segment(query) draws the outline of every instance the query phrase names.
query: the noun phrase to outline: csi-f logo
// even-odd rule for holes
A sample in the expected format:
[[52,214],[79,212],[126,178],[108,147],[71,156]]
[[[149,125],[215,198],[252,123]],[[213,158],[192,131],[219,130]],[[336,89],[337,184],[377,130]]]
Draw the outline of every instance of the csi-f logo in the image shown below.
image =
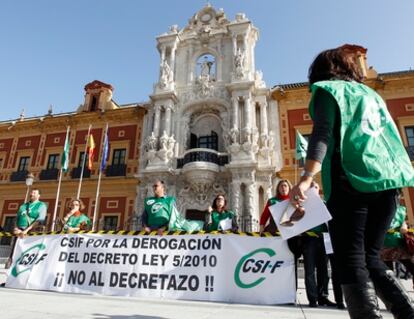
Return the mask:
[[[277,268],[281,267],[281,265],[285,262],[280,260],[276,260],[273,258],[276,254],[272,249],[266,248],[260,248],[242,257],[236,266],[234,276],[234,280],[237,286],[241,288],[252,288],[260,284],[266,279],[266,275],[273,274]],[[248,280],[244,278],[251,278],[254,274],[262,275],[250,282],[244,282]]]
[[35,245],[24,251],[16,261],[12,269],[11,274],[15,277],[26,271],[30,270],[33,266],[38,264],[46,258],[47,253],[43,253],[39,252],[47,247],[41,243]]

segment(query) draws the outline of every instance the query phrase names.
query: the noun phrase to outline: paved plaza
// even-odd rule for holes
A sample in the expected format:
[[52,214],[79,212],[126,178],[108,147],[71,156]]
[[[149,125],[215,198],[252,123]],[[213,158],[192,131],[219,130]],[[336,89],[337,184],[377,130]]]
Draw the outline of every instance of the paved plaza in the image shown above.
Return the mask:
[[[270,306],[263,306],[209,302],[173,300],[159,300],[123,297],[112,297],[96,295],[66,294],[53,292],[0,288],[0,306],[3,317],[9,319],[18,319],[22,318],[41,319],[56,318],[63,319],[67,318],[84,319],[133,319],[179,318],[181,319],[198,317],[199,319],[212,318],[240,319],[245,318],[266,318],[291,319],[295,318],[324,319],[349,318],[347,311],[324,307],[314,308],[308,308],[304,285],[304,280],[299,278],[298,305]],[[5,282],[6,272],[4,265],[0,265],[0,282]],[[412,298],[414,294],[410,280],[403,280],[404,285],[410,292]],[[392,318],[391,314],[385,311],[384,305],[380,303],[384,318]],[[330,289],[330,299],[333,300],[332,289]]]

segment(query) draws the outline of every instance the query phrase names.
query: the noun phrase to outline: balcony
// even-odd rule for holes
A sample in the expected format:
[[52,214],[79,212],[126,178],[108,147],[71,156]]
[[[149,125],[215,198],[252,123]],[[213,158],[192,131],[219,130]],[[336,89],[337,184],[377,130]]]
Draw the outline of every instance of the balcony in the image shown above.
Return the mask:
[[411,161],[414,161],[414,146],[407,146],[406,149],[407,152]]
[[[71,174],[72,179],[75,179],[80,178],[82,168],[80,167],[75,167],[77,168],[73,168]],[[91,172],[88,168],[85,167],[84,170],[83,174],[83,178],[90,178]]]
[[223,166],[228,163],[228,154],[220,153],[214,150],[201,148],[197,148],[186,151],[183,158],[177,158],[177,168],[183,168],[187,164],[195,162],[203,162],[215,164],[219,166]]
[[59,169],[55,168],[51,169],[45,169],[40,172],[39,179],[42,180],[57,180],[59,172]]
[[106,175],[107,177],[122,176],[126,176],[126,168],[127,168],[126,164],[120,164],[118,165],[113,165],[107,166],[106,171]]
[[24,181],[26,180],[26,175],[27,177],[28,172],[27,170],[23,170],[21,171],[17,171],[12,173],[10,179],[11,182]]

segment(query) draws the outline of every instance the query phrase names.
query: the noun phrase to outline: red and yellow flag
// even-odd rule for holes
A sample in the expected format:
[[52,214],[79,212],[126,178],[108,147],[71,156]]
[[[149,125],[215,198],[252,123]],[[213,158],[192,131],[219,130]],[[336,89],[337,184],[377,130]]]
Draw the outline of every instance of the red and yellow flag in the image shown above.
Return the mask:
[[92,168],[94,156],[95,150],[95,144],[94,139],[92,133],[89,137],[88,142],[88,166],[87,166],[90,171]]

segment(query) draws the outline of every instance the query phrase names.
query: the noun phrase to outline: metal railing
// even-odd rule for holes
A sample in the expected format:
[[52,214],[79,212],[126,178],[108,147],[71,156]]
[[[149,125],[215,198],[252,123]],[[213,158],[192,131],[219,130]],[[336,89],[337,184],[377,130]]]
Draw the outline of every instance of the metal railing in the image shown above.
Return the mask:
[[177,158],[177,167],[178,169],[189,163],[196,162],[206,162],[216,164],[222,166],[228,163],[228,155],[224,153],[220,153],[214,150],[198,148],[196,149],[187,150],[182,158]]

